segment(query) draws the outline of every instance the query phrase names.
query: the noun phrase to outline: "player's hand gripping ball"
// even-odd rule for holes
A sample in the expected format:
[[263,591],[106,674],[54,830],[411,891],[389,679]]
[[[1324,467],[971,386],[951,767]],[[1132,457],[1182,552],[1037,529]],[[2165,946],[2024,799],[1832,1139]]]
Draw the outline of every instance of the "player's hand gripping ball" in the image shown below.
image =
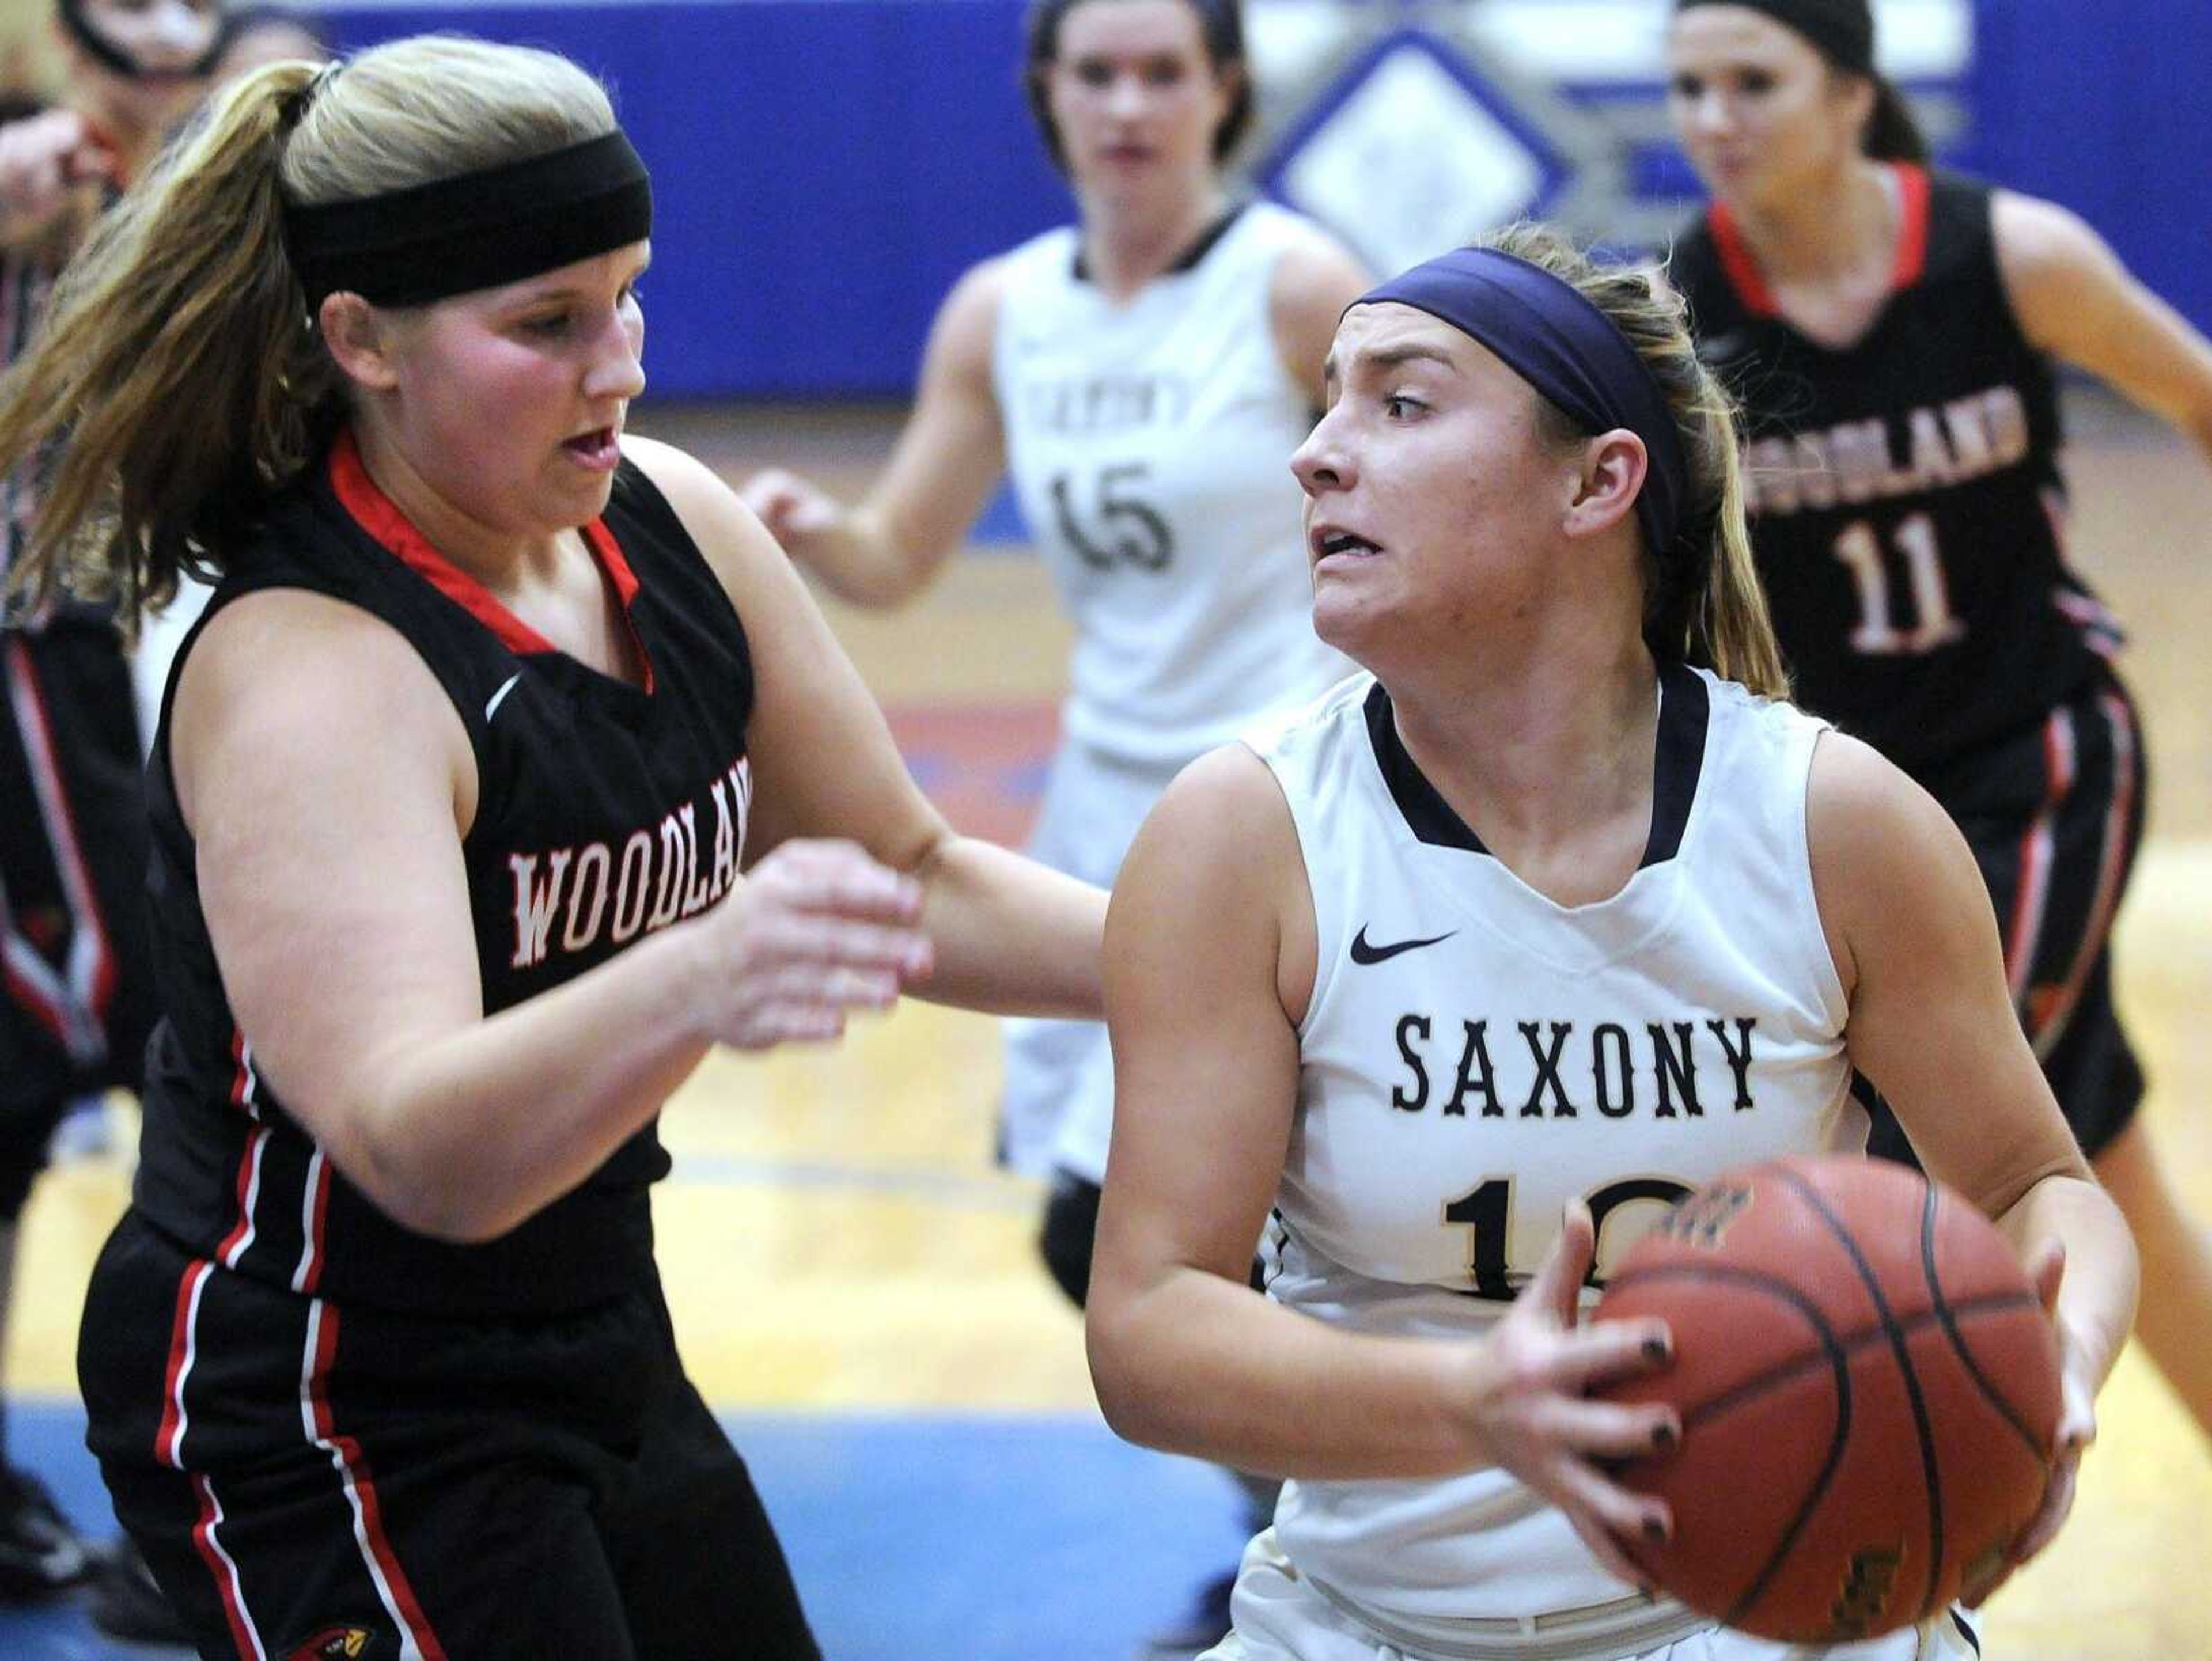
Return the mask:
[[1670,1368],[1604,1389],[1610,1399],[1674,1403],[1684,1426],[1679,1448],[1629,1463],[1620,1480],[1671,1505],[1675,1527],[1668,1542],[1624,1541],[1631,1557],[1673,1596],[1736,1628],[1794,1644],[1830,1644],[1872,1637],[1936,1615],[2004,1552],[2040,1505],[2054,1451],[2063,1396],[2055,1331],[2008,1239],[1960,1196],[1902,1167],[1863,1158],[1790,1157],[1729,1173],[1691,1197],[1626,1255],[1593,1318],[1661,1318],[1671,1325],[1677,1356]]

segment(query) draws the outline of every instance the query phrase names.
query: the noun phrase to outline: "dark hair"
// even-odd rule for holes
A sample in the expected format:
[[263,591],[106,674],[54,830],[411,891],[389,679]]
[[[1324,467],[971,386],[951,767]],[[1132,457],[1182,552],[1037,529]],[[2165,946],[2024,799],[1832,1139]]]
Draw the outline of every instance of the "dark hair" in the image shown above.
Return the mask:
[[[1202,40],[1211,64],[1217,72],[1232,68],[1239,71],[1227,108],[1212,136],[1212,155],[1217,162],[1226,160],[1243,136],[1252,119],[1253,101],[1246,58],[1240,0],[1185,0],[1200,21]],[[1024,20],[1024,87],[1031,110],[1054,166],[1065,174],[1067,166],[1063,142],[1050,112],[1045,71],[1057,60],[1060,27],[1066,15],[1084,3],[1105,3],[1108,0],[1032,0]]]
[[1892,82],[1878,74],[1870,77],[1875,96],[1872,112],[1862,134],[1862,149],[1866,155],[1876,161],[1922,164],[1929,161],[1929,147],[1904,95]]

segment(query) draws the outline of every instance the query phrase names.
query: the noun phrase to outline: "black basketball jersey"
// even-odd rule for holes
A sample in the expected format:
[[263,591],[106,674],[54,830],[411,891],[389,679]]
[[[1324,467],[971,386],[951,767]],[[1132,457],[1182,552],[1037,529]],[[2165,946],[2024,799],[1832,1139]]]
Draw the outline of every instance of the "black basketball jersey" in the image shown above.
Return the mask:
[[1689,302],[1701,355],[1744,404],[1747,445],[1747,493],[1758,561],[1798,700],[1919,774],[2039,718],[2087,682],[2119,642],[2111,617],[2064,566],[2059,418],[2051,366],[2021,334],[2003,287],[1992,236],[1990,188],[1963,178],[1900,166],[1901,226],[1889,299],[1861,340],[1838,350],[1814,343],[1784,319],[1739,227],[1717,203],[1677,245],[1670,271]]
[[[368,478],[349,435],[341,435],[327,462],[277,501],[261,535],[231,563],[207,616],[242,595],[272,588],[307,589],[363,608],[403,634],[436,676],[465,724],[480,779],[477,813],[463,844],[485,1013],[495,1014],[578,976],[656,930],[718,903],[739,870],[752,785],[745,744],[754,688],[744,633],[726,593],[665,500],[641,471],[623,463],[605,517],[584,532],[627,619],[647,673],[643,688],[603,676],[554,649],[427,543]],[[189,1250],[237,1271],[342,1301],[464,1315],[577,1308],[635,1287],[652,1272],[647,1187],[670,1167],[653,1127],[641,1130],[576,1189],[495,1242],[464,1246],[434,1240],[397,1225],[339,1173],[260,1077],[226,998],[196,889],[194,853],[170,778],[167,704],[149,778],[154,852],[149,879],[164,1020],[151,1047],[137,1208]],[[170,698],[197,627],[171,670]]]

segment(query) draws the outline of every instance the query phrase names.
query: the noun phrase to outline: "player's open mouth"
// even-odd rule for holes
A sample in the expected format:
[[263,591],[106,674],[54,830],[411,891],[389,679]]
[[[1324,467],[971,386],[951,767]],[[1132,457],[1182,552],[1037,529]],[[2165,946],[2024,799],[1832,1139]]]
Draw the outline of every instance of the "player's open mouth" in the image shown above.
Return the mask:
[[1377,545],[1352,533],[1324,526],[1316,526],[1310,532],[1309,545],[1313,558],[1318,561],[1339,555],[1363,557],[1381,552]]
[[587,466],[598,469],[611,469],[619,462],[618,429],[611,426],[593,429],[565,440],[563,446],[571,455]]

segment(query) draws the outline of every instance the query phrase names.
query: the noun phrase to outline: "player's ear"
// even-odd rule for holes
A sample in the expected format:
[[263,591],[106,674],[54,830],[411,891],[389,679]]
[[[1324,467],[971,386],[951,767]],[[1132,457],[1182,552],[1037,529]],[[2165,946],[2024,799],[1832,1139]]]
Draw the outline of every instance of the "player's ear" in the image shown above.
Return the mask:
[[1616,428],[1587,441],[1576,451],[1580,472],[1563,527],[1567,536],[1579,537],[1599,534],[1631,518],[1649,467],[1644,441],[1630,430]]
[[342,291],[325,296],[318,312],[318,323],[325,345],[334,361],[349,379],[371,391],[388,391],[397,385],[397,319],[354,292]]

